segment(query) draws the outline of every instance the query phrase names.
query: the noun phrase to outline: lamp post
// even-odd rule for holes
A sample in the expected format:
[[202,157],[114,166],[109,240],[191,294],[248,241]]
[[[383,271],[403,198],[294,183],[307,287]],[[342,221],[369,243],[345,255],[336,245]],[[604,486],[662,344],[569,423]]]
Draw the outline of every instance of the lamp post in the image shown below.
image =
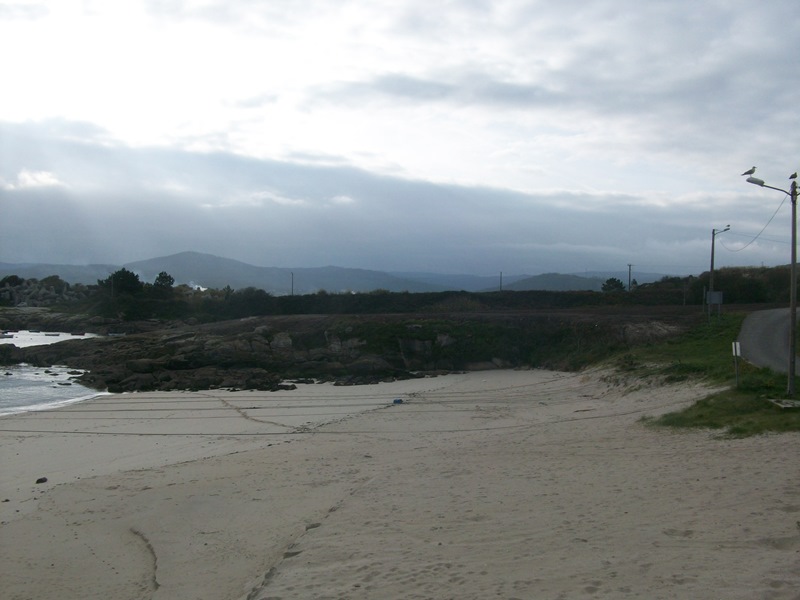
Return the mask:
[[712,234],[711,257],[710,266],[709,289],[709,293],[714,292],[714,279],[715,245],[715,238],[717,234],[723,233],[730,230],[730,225],[726,225],[726,226],[723,230],[712,229]]
[[798,193],[796,176],[792,176],[793,180],[790,187],[790,191],[768,185],[762,180],[751,175],[746,181],[752,184],[782,192],[790,196],[792,209],[791,214],[791,256],[790,279],[790,313],[789,318],[790,344],[788,360],[788,372],[787,395],[793,398],[795,389],[796,342],[797,310],[797,278],[796,274],[797,252],[797,234],[796,217]]

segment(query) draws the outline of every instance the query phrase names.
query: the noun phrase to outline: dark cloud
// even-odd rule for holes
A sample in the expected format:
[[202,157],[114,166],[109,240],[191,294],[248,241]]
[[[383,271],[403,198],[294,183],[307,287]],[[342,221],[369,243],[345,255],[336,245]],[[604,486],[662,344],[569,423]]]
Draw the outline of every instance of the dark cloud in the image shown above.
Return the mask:
[[[259,265],[290,267],[332,265],[389,270],[463,271],[473,273],[571,271],[620,267],[628,262],[657,263],[672,271],[702,271],[705,241],[704,222],[710,222],[709,206],[690,206],[679,215],[649,205],[642,197],[614,194],[558,193],[522,194],[494,188],[445,185],[383,176],[344,166],[326,166],[253,159],[227,153],[196,153],[160,148],[134,148],[96,143],[97,130],[63,123],[56,129],[65,135],[48,138],[42,132],[53,131],[52,124],[2,125],[0,136],[29,151],[18,153],[3,149],[0,195],[0,254],[5,262],[120,263],[188,250],[209,252]],[[21,172],[49,174],[59,185],[14,186]],[[675,245],[682,238],[688,246],[665,258],[662,247]],[[95,137],[76,142],[76,131],[87,131]],[[699,250],[691,247],[693,237],[701,239]]]

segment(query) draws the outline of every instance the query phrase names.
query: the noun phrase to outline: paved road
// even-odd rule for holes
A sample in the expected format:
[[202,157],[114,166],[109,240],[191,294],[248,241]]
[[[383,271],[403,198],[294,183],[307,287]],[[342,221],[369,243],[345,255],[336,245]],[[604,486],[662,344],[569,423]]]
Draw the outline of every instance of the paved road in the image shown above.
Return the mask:
[[[789,335],[789,308],[782,308],[752,312],[748,315],[743,323],[738,339],[741,345],[742,358],[755,365],[761,367],[767,367],[777,372],[788,373]],[[796,372],[800,373],[800,369],[796,367]]]

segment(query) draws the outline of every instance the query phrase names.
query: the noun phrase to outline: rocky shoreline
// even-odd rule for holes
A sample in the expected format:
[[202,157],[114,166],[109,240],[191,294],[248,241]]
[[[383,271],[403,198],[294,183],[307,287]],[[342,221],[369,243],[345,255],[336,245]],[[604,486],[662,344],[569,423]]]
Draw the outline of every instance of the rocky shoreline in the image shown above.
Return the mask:
[[[50,345],[21,348],[11,345],[0,345],[0,364],[26,363],[42,367],[59,364],[86,371],[74,381],[95,389],[113,392],[225,389],[273,390],[286,389],[286,379],[333,381],[339,384],[366,384],[421,376],[393,360],[360,350],[363,342],[356,339],[343,339],[324,331],[320,344],[307,344],[309,328],[316,329],[320,320],[295,319],[281,320],[280,330],[274,320],[254,318],[209,325],[188,324],[179,322],[153,323],[146,322],[128,323],[97,319],[82,320],[68,315],[41,314],[33,317],[13,320],[13,327],[98,333],[100,337],[69,340]],[[9,328],[9,320],[2,327]]]
[[632,318],[628,315],[622,324],[618,315],[445,315],[302,315],[255,317],[211,323],[175,321],[126,321],[53,312],[47,309],[30,307],[0,310],[0,329],[32,329],[94,333],[100,336],[89,339],[75,339],[49,345],[24,348],[0,344],[0,365],[25,363],[43,367],[59,364],[86,372],[74,380],[91,388],[113,392],[227,389],[278,390],[297,381],[331,381],[341,385],[367,384],[473,370],[540,367],[553,368],[553,364],[534,364],[531,357],[537,352],[570,354],[593,344],[601,350],[630,344],[635,336],[666,337],[680,330],[680,326],[653,321],[652,317]]

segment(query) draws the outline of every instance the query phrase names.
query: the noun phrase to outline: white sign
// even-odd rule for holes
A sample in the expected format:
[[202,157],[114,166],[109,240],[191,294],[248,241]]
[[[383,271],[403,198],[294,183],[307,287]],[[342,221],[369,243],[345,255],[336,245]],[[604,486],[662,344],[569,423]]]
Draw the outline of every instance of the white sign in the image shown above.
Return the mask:
[[736,341],[732,343],[733,356],[736,357],[741,357],[741,351],[740,342]]

